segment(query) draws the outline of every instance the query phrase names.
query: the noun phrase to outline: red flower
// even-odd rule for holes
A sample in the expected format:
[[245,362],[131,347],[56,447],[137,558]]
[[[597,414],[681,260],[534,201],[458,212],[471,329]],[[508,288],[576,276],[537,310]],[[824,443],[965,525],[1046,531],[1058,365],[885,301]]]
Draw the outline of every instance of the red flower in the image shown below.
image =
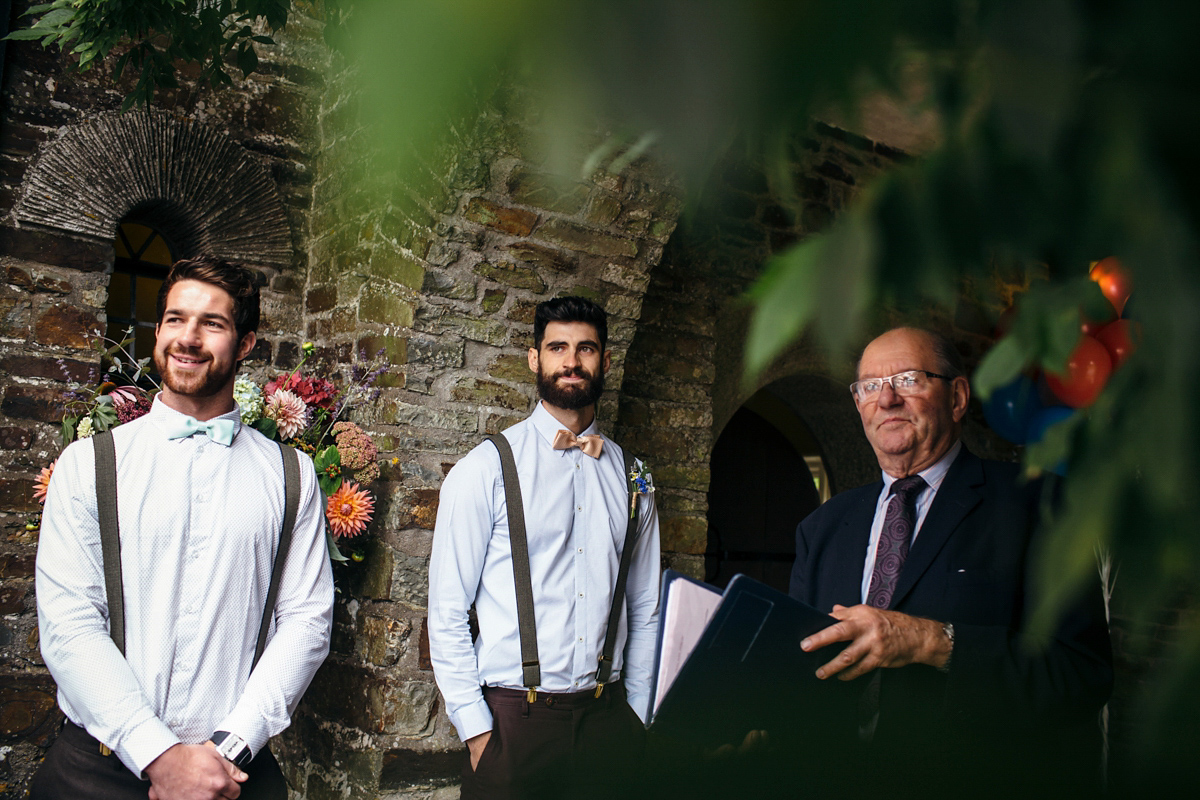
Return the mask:
[[288,373],[281,375],[267,383],[264,391],[268,398],[278,390],[288,390],[299,396],[307,406],[319,408],[332,412],[335,408],[335,403],[339,390],[329,381],[318,377]]

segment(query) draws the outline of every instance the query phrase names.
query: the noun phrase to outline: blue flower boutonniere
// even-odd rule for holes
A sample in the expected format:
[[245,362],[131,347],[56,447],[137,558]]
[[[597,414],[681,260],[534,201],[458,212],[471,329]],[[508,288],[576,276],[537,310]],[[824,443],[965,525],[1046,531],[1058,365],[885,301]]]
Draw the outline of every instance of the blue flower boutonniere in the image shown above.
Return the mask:
[[630,513],[631,519],[636,512],[637,502],[639,496],[651,494],[655,491],[652,475],[647,465],[641,460],[635,458],[629,476],[632,490],[631,495],[631,509]]

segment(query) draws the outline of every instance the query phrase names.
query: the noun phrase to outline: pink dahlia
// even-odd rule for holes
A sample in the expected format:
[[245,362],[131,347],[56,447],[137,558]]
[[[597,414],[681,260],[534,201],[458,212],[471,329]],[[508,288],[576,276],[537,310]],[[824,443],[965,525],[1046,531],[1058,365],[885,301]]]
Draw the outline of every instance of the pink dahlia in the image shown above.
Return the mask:
[[281,439],[291,439],[298,435],[308,425],[308,408],[300,397],[288,390],[280,390],[272,394],[266,403],[265,416],[275,421],[278,428]]
[[343,482],[342,486],[329,498],[326,510],[327,519],[335,537],[351,537],[361,533],[372,518],[374,509],[374,502],[370,492],[360,489],[357,483]]
[[48,467],[42,468],[34,482],[35,487],[34,492],[34,496],[39,502],[44,504],[47,496],[50,479],[57,463],[57,459]]

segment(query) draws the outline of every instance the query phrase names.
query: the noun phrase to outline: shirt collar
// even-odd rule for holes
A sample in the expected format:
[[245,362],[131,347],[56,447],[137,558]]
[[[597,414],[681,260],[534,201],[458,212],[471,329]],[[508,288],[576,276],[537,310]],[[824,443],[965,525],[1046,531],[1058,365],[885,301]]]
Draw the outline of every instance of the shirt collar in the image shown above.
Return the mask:
[[[191,416],[171,408],[161,399],[161,395],[155,394],[150,411],[145,415],[165,434],[167,426],[163,423],[180,417]],[[242,425],[239,405],[235,401],[234,408],[213,419],[231,419],[234,423],[234,439],[235,441]]]
[[[962,448],[961,438],[951,447],[943,457],[929,467],[917,473],[924,479],[928,487],[936,493]],[[890,492],[892,483],[898,480],[883,471],[883,495],[887,496]]]
[[[529,419],[534,428],[547,443],[552,446],[557,431],[566,429],[565,425],[555,418],[545,407],[543,402],[539,399]],[[601,435],[598,429],[596,417],[579,436],[588,435]],[[567,450],[554,451],[562,457],[566,455]]]

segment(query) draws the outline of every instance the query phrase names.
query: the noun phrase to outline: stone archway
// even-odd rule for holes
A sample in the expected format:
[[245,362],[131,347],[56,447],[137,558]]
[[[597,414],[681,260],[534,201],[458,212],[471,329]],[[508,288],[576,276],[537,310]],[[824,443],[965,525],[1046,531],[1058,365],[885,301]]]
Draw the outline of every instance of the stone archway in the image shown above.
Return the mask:
[[26,176],[21,196],[12,213],[18,222],[110,243],[121,220],[133,214],[171,232],[182,256],[204,252],[246,264],[282,268],[292,266],[295,260],[285,208],[269,173],[253,155],[222,131],[195,120],[176,117],[162,111],[150,110],[99,116],[66,128],[62,135],[45,146]]

